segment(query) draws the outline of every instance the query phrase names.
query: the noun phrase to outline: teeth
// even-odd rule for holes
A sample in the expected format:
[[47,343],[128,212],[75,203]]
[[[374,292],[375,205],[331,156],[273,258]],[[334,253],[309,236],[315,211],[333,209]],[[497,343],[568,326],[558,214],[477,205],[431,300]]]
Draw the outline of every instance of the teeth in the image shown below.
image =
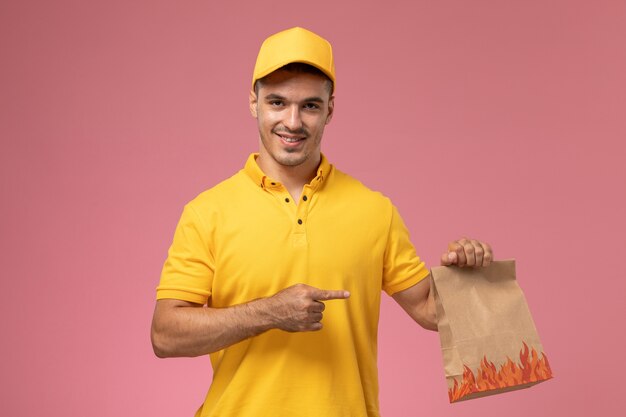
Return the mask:
[[288,138],[281,136],[281,138],[287,142],[292,143],[296,142],[302,139],[298,138]]

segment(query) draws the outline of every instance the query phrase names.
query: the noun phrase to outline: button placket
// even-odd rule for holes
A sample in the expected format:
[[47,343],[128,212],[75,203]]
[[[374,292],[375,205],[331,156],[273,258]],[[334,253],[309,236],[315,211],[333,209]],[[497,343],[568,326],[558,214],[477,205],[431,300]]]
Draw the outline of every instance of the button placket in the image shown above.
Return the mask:
[[[292,245],[296,247],[304,246],[307,244],[306,221],[308,210],[307,204],[303,202],[303,197],[300,197],[300,201],[297,205],[295,202],[291,204],[293,208],[293,220]],[[303,189],[303,196],[309,191],[306,185]]]
[[302,196],[300,198],[300,203],[297,205],[296,216],[297,229],[304,228],[306,225],[306,220],[308,215],[309,207],[307,203],[309,199],[308,193],[309,195],[311,191],[309,186],[305,186],[303,190]]

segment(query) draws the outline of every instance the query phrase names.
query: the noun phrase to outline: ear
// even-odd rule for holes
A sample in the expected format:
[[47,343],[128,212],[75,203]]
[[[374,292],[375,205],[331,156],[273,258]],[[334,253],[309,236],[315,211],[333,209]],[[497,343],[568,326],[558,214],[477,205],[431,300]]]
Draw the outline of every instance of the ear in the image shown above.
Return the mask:
[[249,97],[249,109],[252,116],[252,117],[257,118],[257,107],[258,101],[257,96],[254,90],[250,90]]
[[332,119],[334,111],[334,96],[332,96],[329,98],[328,107],[328,114],[326,119],[325,124],[329,124]]

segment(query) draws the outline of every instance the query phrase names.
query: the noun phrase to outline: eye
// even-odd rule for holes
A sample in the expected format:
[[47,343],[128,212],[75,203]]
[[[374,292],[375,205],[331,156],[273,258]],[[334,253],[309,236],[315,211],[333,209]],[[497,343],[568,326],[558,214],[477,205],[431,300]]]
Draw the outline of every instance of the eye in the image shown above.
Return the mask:
[[272,100],[268,103],[272,106],[282,106],[284,104],[282,100]]
[[321,107],[317,104],[312,102],[310,103],[305,103],[303,107],[308,110],[316,110],[320,108]]

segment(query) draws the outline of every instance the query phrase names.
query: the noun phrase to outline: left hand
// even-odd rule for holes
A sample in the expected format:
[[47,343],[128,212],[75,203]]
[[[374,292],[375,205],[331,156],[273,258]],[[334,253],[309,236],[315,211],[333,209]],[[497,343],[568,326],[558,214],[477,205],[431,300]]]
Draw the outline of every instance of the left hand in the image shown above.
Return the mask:
[[448,245],[448,251],[441,256],[441,265],[445,266],[454,265],[462,267],[467,266],[477,267],[489,265],[493,259],[493,252],[491,248],[487,243],[472,239],[463,238],[452,242]]

